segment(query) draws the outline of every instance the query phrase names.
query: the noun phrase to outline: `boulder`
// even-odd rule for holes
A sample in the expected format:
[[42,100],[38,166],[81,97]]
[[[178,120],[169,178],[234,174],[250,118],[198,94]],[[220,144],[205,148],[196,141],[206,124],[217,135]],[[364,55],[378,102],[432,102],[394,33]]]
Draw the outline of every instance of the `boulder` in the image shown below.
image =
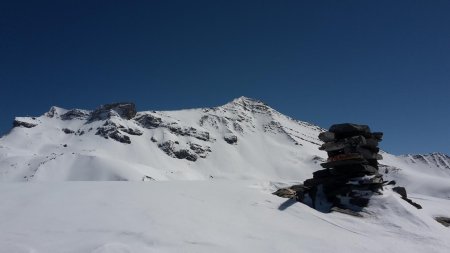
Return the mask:
[[238,138],[236,137],[238,136],[232,135],[230,136],[225,136],[224,139],[228,144],[233,144],[237,143]]

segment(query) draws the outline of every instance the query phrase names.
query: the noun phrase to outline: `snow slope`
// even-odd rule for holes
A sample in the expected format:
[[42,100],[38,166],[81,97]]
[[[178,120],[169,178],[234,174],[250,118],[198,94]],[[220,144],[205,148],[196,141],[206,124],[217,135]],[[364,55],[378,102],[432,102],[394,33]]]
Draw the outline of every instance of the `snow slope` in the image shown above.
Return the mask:
[[0,252],[42,252],[51,253],[96,252],[305,252],[448,252],[450,230],[434,221],[429,214],[435,212],[442,205],[448,208],[450,200],[435,201],[429,197],[420,197],[427,204],[425,210],[417,210],[387,190],[384,195],[375,197],[362,218],[353,217],[338,213],[323,214],[300,203],[282,203],[286,200],[272,195],[267,185],[245,181],[216,180],[212,181],[126,182],[73,182],[0,184],[0,197],[3,203],[0,207]]
[[11,132],[0,138],[0,231],[0,252],[264,252],[448,252],[449,229],[436,222],[433,217],[442,216],[450,217],[450,160],[447,155],[439,154],[396,156],[383,152],[381,171],[385,178],[407,188],[409,197],[425,208],[418,210],[399,198],[388,186],[381,195],[374,197],[360,218],[338,213],[324,214],[298,203],[288,201],[270,194],[278,188],[310,178],[314,171],[318,170],[327,153],[317,150],[321,143],[316,136],[325,129],[283,115],[260,101],[242,97],[220,107],[174,111],[134,111],[134,105],[127,103],[100,107],[93,111],[52,107],[49,112],[39,117],[17,117]]

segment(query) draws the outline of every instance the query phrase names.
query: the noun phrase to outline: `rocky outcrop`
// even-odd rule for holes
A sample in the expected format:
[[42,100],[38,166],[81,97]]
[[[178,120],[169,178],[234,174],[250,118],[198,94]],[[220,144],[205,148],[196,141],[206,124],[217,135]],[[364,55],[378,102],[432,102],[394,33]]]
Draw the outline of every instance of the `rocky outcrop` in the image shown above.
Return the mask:
[[18,120],[17,119],[13,121],[13,127],[19,127],[32,128],[38,125],[36,124],[27,122]]
[[143,134],[139,129],[127,128],[123,126],[119,126],[120,131],[124,132],[131,135],[139,136]]
[[152,129],[159,127],[162,123],[162,119],[159,117],[154,116],[150,114],[145,114],[135,118],[134,120],[140,124],[143,128]]
[[181,159],[185,159],[191,161],[196,161],[197,159],[197,155],[193,152],[191,150],[187,149],[180,148],[178,143],[176,143],[173,141],[167,141],[158,145],[158,147],[168,155],[175,158]]
[[73,110],[70,110],[60,116],[61,119],[66,121],[67,120],[71,120],[76,119],[81,120],[85,120],[89,118],[90,114],[88,111],[76,109],[71,109]]
[[208,146],[205,147],[198,144],[193,143],[189,143],[190,150],[191,150],[201,158],[206,158],[207,156],[211,151],[210,147]]
[[131,140],[130,140],[129,136],[123,134],[119,131],[119,127],[114,123],[110,121],[106,121],[101,127],[97,128],[97,130],[95,134],[103,137],[106,139],[110,138],[117,141],[121,143],[130,144],[131,144]]
[[167,127],[170,131],[176,135],[187,136],[193,137],[200,140],[205,141],[209,141],[210,139],[210,137],[209,132],[201,131],[200,131],[195,128],[191,127],[183,127],[175,125],[171,125]]
[[110,118],[113,116],[117,116],[124,119],[129,120],[133,118],[137,113],[136,108],[134,103],[112,103],[114,104],[109,104],[103,105],[92,112],[89,118],[88,122],[92,122],[98,120],[105,120]]

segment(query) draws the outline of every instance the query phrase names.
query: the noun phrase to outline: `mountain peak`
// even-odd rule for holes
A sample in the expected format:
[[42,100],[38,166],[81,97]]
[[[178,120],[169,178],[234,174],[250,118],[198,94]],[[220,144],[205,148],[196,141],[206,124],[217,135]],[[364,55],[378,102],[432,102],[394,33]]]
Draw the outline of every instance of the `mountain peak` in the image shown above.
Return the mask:
[[231,101],[230,103],[239,104],[243,105],[246,104],[253,104],[266,105],[265,103],[259,100],[243,96],[241,96]]
[[267,112],[271,109],[268,105],[263,102],[259,100],[243,96],[240,97],[235,99],[228,103],[223,106],[222,107],[230,109],[242,109],[246,111],[252,111]]

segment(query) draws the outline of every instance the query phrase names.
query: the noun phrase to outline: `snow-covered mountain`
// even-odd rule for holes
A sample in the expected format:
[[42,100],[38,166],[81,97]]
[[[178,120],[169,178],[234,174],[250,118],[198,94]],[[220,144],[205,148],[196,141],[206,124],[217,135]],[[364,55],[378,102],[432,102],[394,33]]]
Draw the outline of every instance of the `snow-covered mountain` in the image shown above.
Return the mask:
[[40,117],[16,117],[11,131],[0,139],[0,206],[0,252],[90,252],[95,253],[118,252],[378,252],[448,252],[450,230],[435,221],[436,217],[450,217],[450,179],[449,156],[441,154],[395,156],[382,151],[380,170],[386,180],[393,180],[408,189],[408,197],[421,204],[424,209],[419,210],[404,201],[386,185],[382,195],[374,195],[360,218],[340,213],[322,213],[303,204],[289,201],[270,194],[278,188],[310,178],[327,156],[317,148],[322,144],[318,136],[324,129],[309,123],[295,120],[278,112],[262,102],[242,97],[219,107],[173,111],[151,111],[137,112],[133,103],[120,103],[105,105],[93,111],[77,109],[70,110],[54,107]]
[[125,103],[106,105],[92,111],[76,109],[70,110],[54,107],[40,117],[20,117],[15,119],[12,131],[0,140],[0,178],[4,181],[22,181],[35,180],[39,181],[80,180],[147,180],[229,178],[244,178],[280,180],[305,178],[310,175],[311,170],[301,168],[318,168],[314,162],[317,157],[323,155],[318,149],[319,141],[317,137],[321,128],[308,123],[295,120],[283,115],[260,101],[242,97],[225,105],[213,108],[172,111],[152,111],[136,112],[135,107],[132,103]]
[[[326,157],[326,153],[317,149],[321,143],[317,137],[324,129],[309,123],[295,120],[278,112],[260,101],[244,97],[240,97],[222,106],[210,108],[170,111],[149,111],[137,112],[133,103],[120,103],[105,105],[92,111],[77,109],[70,110],[54,107],[40,117],[19,117],[14,120],[14,129],[0,139],[0,180],[5,181],[128,180],[126,181],[185,179],[210,179],[214,178],[267,180],[276,181],[302,181],[310,176],[313,171],[320,169],[319,163]],[[450,176],[449,157],[442,154],[395,156],[383,152],[386,173],[398,180],[407,182],[418,173],[435,176],[437,180]],[[405,175],[398,179],[398,173]]]

